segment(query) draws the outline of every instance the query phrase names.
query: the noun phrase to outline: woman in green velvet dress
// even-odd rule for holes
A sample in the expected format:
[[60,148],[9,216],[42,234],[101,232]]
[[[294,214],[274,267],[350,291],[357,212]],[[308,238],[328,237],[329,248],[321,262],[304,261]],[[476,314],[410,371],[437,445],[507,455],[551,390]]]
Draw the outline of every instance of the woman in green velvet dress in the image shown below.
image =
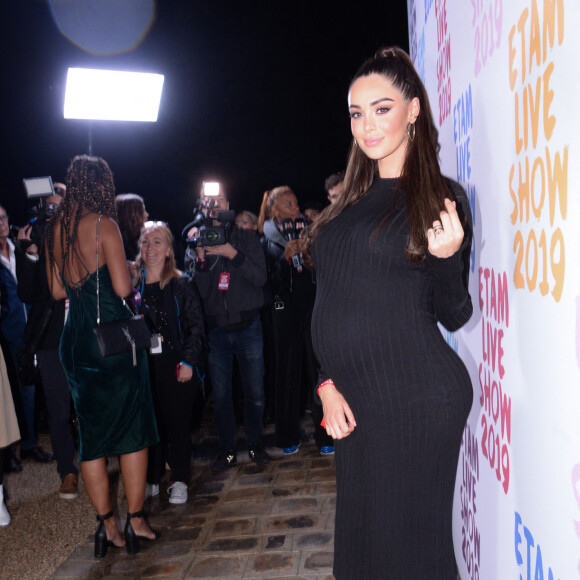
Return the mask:
[[[149,383],[145,351],[139,351],[135,366],[131,352],[102,358],[93,330],[97,314],[97,251],[98,257],[99,302],[102,322],[131,316],[122,299],[131,293],[132,287],[116,217],[114,184],[110,169],[103,159],[83,155],[74,158],[67,172],[67,194],[49,226],[46,242],[48,276],[54,299],[69,298],[69,311],[60,345],[61,361],[67,376],[79,423],[79,459],[82,476],[99,521],[95,539],[95,557],[104,557],[108,546],[122,547],[126,544],[128,553],[139,552],[139,539],[155,539],[158,535],[151,530],[143,516],[148,450],[158,439]],[[110,501],[106,457],[119,455],[128,508],[124,538],[113,515]]]

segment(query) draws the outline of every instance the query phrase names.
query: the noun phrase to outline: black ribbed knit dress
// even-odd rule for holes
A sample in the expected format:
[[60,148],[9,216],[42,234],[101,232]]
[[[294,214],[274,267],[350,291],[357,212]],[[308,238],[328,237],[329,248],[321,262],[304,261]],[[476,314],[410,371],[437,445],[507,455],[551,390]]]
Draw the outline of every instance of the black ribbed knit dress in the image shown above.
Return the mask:
[[[439,259],[429,255],[426,262],[412,265],[404,255],[408,236],[408,221],[404,191],[395,192],[397,179],[376,179],[364,198],[344,211],[320,230],[311,251],[317,278],[317,292],[312,321],[313,343],[324,377],[331,377],[353,411],[357,426],[352,434],[336,442],[337,499],[335,533],[334,573],[337,580],[455,580],[456,568],[452,538],[452,503],[461,436],[474,397],[469,375],[461,360],[442,338],[437,322],[454,331],[470,318],[473,306],[467,289],[471,240],[471,214],[465,193],[459,185],[450,181],[460,218],[467,217],[463,247],[451,258]],[[392,212],[386,227],[378,232],[372,249],[369,243],[372,232],[392,207]]]

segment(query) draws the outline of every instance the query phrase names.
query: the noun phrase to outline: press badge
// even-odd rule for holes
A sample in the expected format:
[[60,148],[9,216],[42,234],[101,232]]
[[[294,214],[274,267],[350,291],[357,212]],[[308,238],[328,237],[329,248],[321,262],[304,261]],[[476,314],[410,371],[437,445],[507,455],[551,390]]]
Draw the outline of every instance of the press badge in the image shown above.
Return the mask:
[[221,272],[219,276],[218,285],[218,290],[228,290],[229,285],[230,273],[228,272]]
[[162,352],[162,335],[160,334],[153,334],[151,337],[151,341],[150,354],[161,354]]

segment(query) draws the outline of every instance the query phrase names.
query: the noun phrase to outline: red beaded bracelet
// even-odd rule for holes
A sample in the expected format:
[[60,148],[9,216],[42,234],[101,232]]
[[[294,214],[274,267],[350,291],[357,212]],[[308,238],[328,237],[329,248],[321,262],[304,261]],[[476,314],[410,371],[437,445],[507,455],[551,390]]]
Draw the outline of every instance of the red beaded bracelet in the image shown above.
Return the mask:
[[[332,379],[327,379],[320,384],[317,389],[317,393],[320,398],[320,389],[325,386],[331,383],[334,387],[334,383]],[[321,422],[320,424],[322,428],[326,428],[325,418],[323,417]]]
[[325,386],[329,384],[332,384],[334,387],[334,383],[332,379],[328,379],[324,381],[318,386],[317,391],[318,396],[320,396],[320,389]]

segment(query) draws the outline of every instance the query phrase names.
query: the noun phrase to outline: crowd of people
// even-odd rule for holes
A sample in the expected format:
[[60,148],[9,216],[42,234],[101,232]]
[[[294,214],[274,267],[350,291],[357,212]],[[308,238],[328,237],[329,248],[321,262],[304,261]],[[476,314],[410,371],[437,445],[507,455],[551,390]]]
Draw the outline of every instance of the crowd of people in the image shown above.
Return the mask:
[[[267,251],[267,242],[257,215],[247,209],[237,212],[227,243],[213,246],[189,246],[183,264],[176,264],[174,235],[164,221],[150,221],[143,197],[133,193],[115,195],[112,173],[103,159],[78,155],[68,169],[66,183],[54,183],[54,194],[44,198],[36,209],[45,219],[11,231],[6,210],[0,207],[0,274],[2,298],[0,329],[4,357],[0,362],[4,419],[0,442],[0,525],[9,525],[10,517],[3,499],[2,473],[22,470],[22,461],[55,462],[61,480],[60,499],[78,498],[79,468],[99,518],[95,555],[104,556],[108,545],[129,545],[112,520],[107,497],[105,457],[120,454],[123,476],[138,489],[145,480],[144,493],[128,489],[130,524],[151,534],[133,514],[141,512],[144,497],[158,496],[166,465],[170,465],[172,481],[167,490],[170,503],[186,503],[191,470],[194,404],[203,405],[202,386],[211,391],[221,450],[210,468],[216,473],[236,464],[238,423],[243,423],[250,460],[262,465],[271,461],[262,441],[262,424],[276,420],[278,443],[285,453],[295,453],[305,433],[299,427],[309,405],[314,411],[317,435],[320,431],[319,405],[311,405],[317,374],[317,365],[305,325],[297,338],[299,347],[289,358],[287,337],[280,323],[274,324],[273,288],[282,293]],[[155,343],[147,354],[141,350],[136,368],[117,357],[104,358],[95,349],[92,328],[96,323],[97,300],[103,322],[131,314],[123,304],[125,297],[133,313],[143,315]],[[47,417],[52,454],[36,444],[40,402]],[[309,319],[314,297],[313,272],[294,272],[295,280],[306,279],[311,289],[309,301],[304,304],[305,321]],[[148,411],[131,405],[127,397],[141,399],[147,391],[152,404]],[[322,453],[333,453],[332,439],[317,436]],[[137,431],[125,428],[126,416],[134,418],[142,414]],[[212,204],[228,207],[223,191]],[[292,289],[286,287],[287,313],[290,314]],[[294,195],[292,218],[302,217]],[[245,409],[239,422],[233,409],[239,404]],[[287,382],[287,370],[294,365],[297,375]],[[229,272],[226,287],[217,289],[225,272]],[[291,424],[291,441],[281,433]],[[88,388],[96,384],[110,386],[106,390]],[[237,381],[241,383],[241,394],[232,385]],[[282,401],[297,394],[291,405]],[[118,401],[113,414],[110,401]]]
[[[356,71],[348,93],[352,140],[346,171],[330,176],[325,182],[329,206],[307,201],[300,207],[296,194],[287,184],[265,191],[258,215],[246,210],[227,218],[229,206],[223,190],[203,209],[203,217],[187,232],[190,240],[181,270],[176,265],[172,233],[164,222],[150,221],[142,197],[131,193],[116,197],[112,174],[104,159],[78,155],[68,168],[66,182],[46,201],[52,212],[46,233],[39,237],[25,227],[11,240],[6,212],[0,207],[0,276],[2,296],[0,380],[4,429],[0,430],[0,467],[15,467],[14,442],[20,440],[20,458],[51,462],[54,458],[36,445],[34,426],[34,379],[30,357],[38,361],[63,499],[77,496],[78,477],[70,431],[70,404],[62,385],[68,384],[74,404],[80,471],[97,516],[95,557],[103,557],[109,547],[125,547],[131,555],[139,551],[140,541],[160,537],[148,525],[143,508],[146,497],[158,494],[165,464],[170,467],[169,503],[186,503],[192,461],[191,418],[202,385],[210,383],[220,448],[210,470],[221,473],[237,463],[237,397],[241,397],[244,433],[250,460],[262,466],[272,460],[262,440],[263,421],[274,420],[276,444],[287,456],[298,452],[305,435],[300,425],[310,405],[316,443],[322,454],[336,454],[337,497],[333,571],[337,580],[393,578],[456,578],[452,533],[452,503],[461,436],[473,397],[469,374],[459,357],[444,341],[438,323],[453,332],[465,324],[473,312],[468,286],[472,223],[468,200],[462,186],[440,174],[438,135],[425,89],[406,52],[393,47],[380,50]],[[151,348],[137,350],[134,337],[119,354],[104,357],[94,337],[95,326],[131,318],[141,313],[151,335]],[[129,509],[123,533],[112,515],[105,458],[119,455]],[[0,526],[9,524],[0,471]]]

